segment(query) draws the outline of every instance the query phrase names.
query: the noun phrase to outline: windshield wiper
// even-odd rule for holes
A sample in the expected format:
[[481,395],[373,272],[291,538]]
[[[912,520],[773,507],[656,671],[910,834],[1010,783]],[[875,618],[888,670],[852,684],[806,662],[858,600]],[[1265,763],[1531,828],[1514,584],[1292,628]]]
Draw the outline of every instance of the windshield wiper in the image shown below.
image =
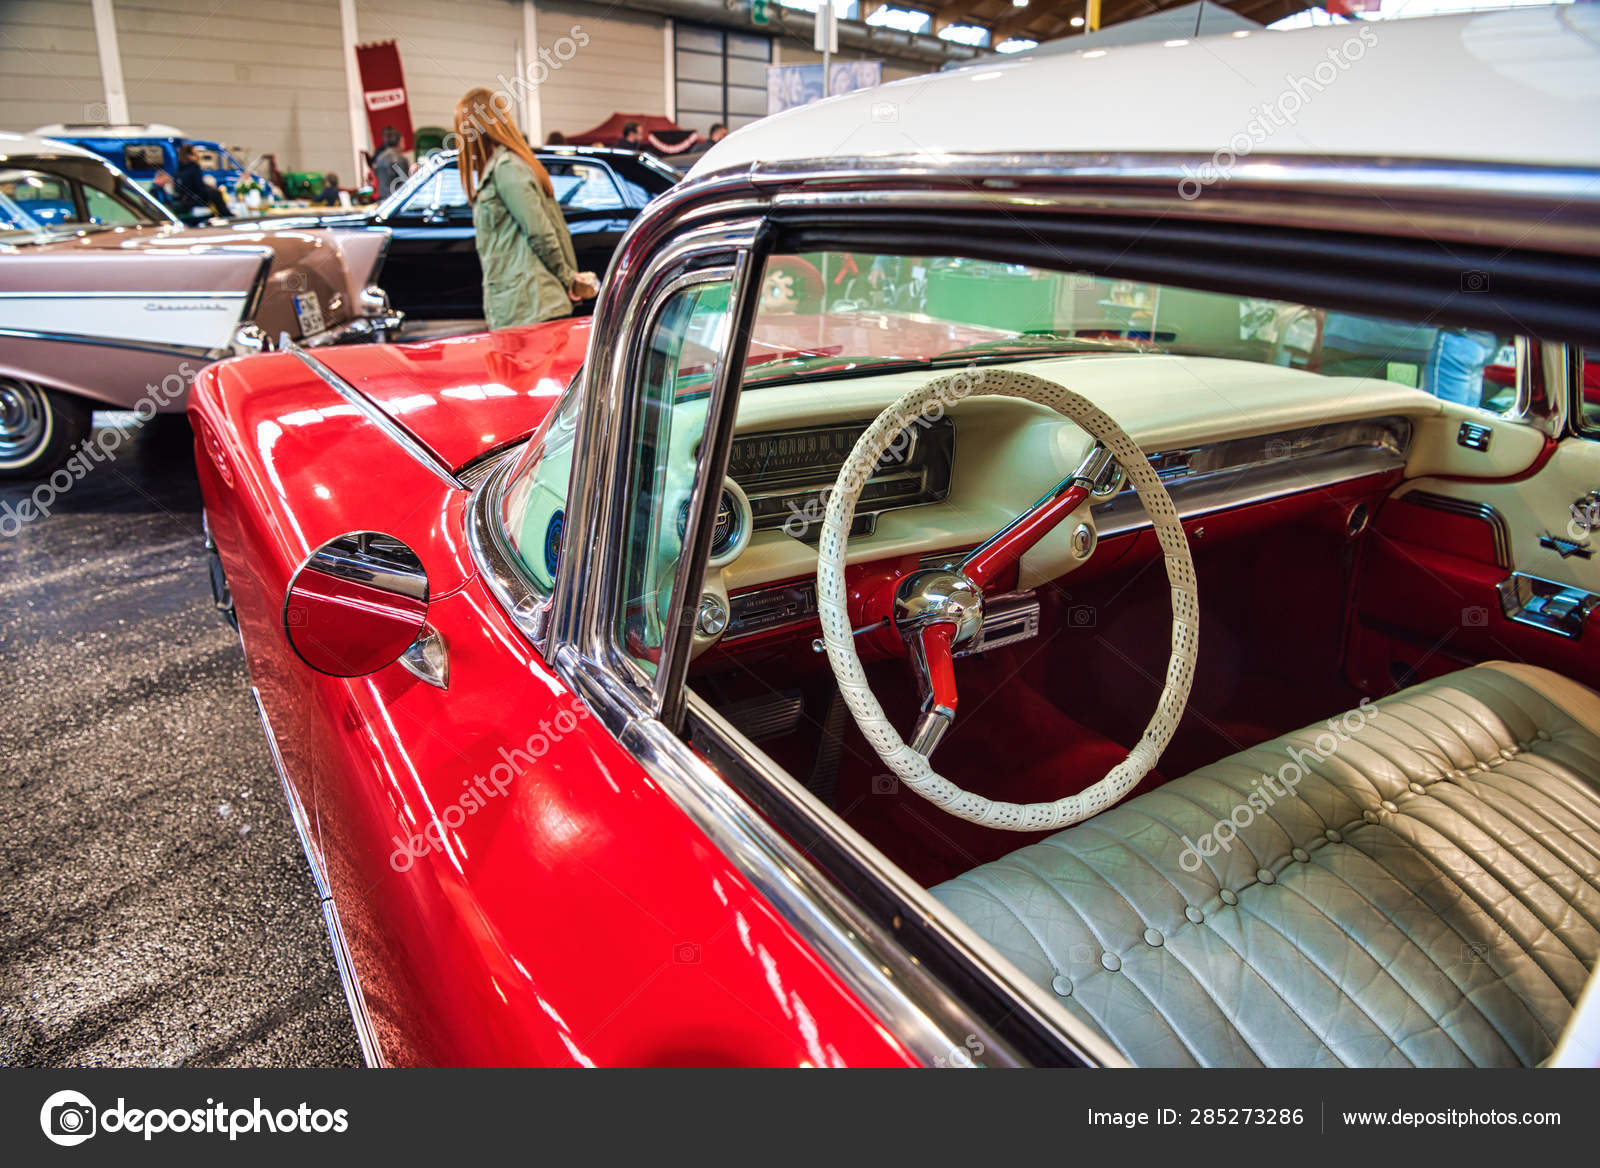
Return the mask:
[[940,353],[932,361],[940,363],[971,357],[990,357],[1004,355],[1038,355],[1105,352],[1149,352],[1159,350],[1150,342],[1117,338],[1088,338],[1051,330],[1029,330],[1010,337],[979,343]]
[[746,386],[771,381],[795,382],[847,377],[866,372],[883,372],[903,368],[928,368],[932,362],[927,358],[852,356],[829,355],[825,356],[797,357],[754,367],[746,376],[744,382]]

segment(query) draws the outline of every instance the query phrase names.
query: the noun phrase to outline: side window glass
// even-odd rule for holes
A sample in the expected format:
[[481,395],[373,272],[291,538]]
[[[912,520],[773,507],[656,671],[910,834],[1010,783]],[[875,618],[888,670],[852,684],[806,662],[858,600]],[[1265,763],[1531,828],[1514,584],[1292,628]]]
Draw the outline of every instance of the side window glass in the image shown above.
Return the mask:
[[453,219],[471,219],[472,211],[461,182],[459,169],[454,166],[447,166],[441,169],[431,185],[435,193],[433,205]]
[[76,221],[76,211],[71,188],[66,180],[56,175],[30,170],[0,170],[0,195],[4,195],[21,213],[17,226],[37,226],[49,227]]
[[1324,315],[1321,370],[1325,375],[1370,377],[1413,386],[1443,400],[1505,414],[1516,406],[1517,376],[1514,337],[1471,328],[1443,327],[1372,316],[1330,311]]
[[665,616],[671,606],[675,576],[687,519],[687,505],[693,488],[699,441],[704,429],[708,392],[728,342],[729,286],[725,281],[694,286],[673,296],[660,317],[648,346],[643,373],[642,420],[630,472],[628,497],[631,502],[624,539],[622,604],[615,618],[618,638],[628,655],[653,677],[665,638]]
[[599,211],[624,209],[626,204],[608,168],[595,162],[560,160],[546,160],[556,199],[565,211]]
[[[438,192],[441,176],[447,171],[443,171],[418,186],[405,200],[398,209],[397,214],[415,218],[420,218],[432,209]],[[459,179],[457,175],[457,186],[459,189]]]
[[90,223],[98,225],[118,225],[136,223],[142,221],[128,207],[120,203],[104,192],[90,187],[83,187]]

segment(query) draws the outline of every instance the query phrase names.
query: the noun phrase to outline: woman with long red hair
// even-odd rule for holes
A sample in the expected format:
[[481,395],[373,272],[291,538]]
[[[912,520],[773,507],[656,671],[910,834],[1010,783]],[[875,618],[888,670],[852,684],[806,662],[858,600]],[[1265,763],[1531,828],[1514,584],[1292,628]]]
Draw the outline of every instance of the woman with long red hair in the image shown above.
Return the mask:
[[473,209],[476,244],[483,272],[484,312],[491,330],[570,316],[574,304],[598,292],[594,274],[578,272],[573,245],[549,175],[505,111],[510,101],[482,87],[468,91],[455,108],[455,129],[462,186]]

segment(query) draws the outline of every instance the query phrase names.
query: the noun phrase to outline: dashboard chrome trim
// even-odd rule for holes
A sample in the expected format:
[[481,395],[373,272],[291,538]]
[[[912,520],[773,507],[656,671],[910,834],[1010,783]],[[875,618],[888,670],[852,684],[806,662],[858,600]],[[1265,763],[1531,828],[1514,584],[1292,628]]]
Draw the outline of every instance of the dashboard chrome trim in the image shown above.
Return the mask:
[[[1152,466],[1165,466],[1159,471],[1181,516],[1186,519],[1327,487],[1369,475],[1401,470],[1405,466],[1412,428],[1409,418],[1386,417],[1288,430],[1247,440],[1234,440],[1150,454]],[[1126,487],[1111,500],[1091,506],[1098,539],[1147,528],[1151,524],[1136,494]],[[1268,457],[1204,468],[1205,456],[1225,455],[1229,446],[1245,447],[1263,443]],[[1375,426],[1387,430],[1394,444],[1358,442],[1361,435]],[[1296,445],[1317,447],[1300,452]]]

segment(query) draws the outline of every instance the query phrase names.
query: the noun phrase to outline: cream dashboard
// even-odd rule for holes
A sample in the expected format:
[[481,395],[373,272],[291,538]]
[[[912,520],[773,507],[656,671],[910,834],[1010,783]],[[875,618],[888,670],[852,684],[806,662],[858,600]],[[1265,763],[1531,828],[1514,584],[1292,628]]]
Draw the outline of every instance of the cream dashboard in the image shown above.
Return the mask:
[[[1119,422],[1146,450],[1185,518],[1386,471],[1434,474],[1463,460],[1432,431],[1450,428],[1459,409],[1412,388],[1384,381],[1330,377],[1249,362],[1152,354],[1095,354],[1022,361],[1013,367],[1063,384],[1093,401]],[[902,373],[746,391],[742,396],[703,607],[721,616],[696,636],[700,647],[733,641],[813,619],[816,546],[826,497],[848,452],[867,425],[906,390],[925,384],[928,373]],[[1048,408],[1012,398],[972,395],[910,425],[864,489],[847,554],[851,564],[974,547],[1006,525],[1079,465],[1092,443],[1086,432]],[[1090,557],[1096,539],[1148,525],[1136,495],[1127,488],[1085,505],[1024,557],[1018,587],[1025,590],[1064,576]],[[1504,458],[1532,457],[1540,437],[1531,428],[1507,422],[1500,429],[1514,431],[1501,445]]]

